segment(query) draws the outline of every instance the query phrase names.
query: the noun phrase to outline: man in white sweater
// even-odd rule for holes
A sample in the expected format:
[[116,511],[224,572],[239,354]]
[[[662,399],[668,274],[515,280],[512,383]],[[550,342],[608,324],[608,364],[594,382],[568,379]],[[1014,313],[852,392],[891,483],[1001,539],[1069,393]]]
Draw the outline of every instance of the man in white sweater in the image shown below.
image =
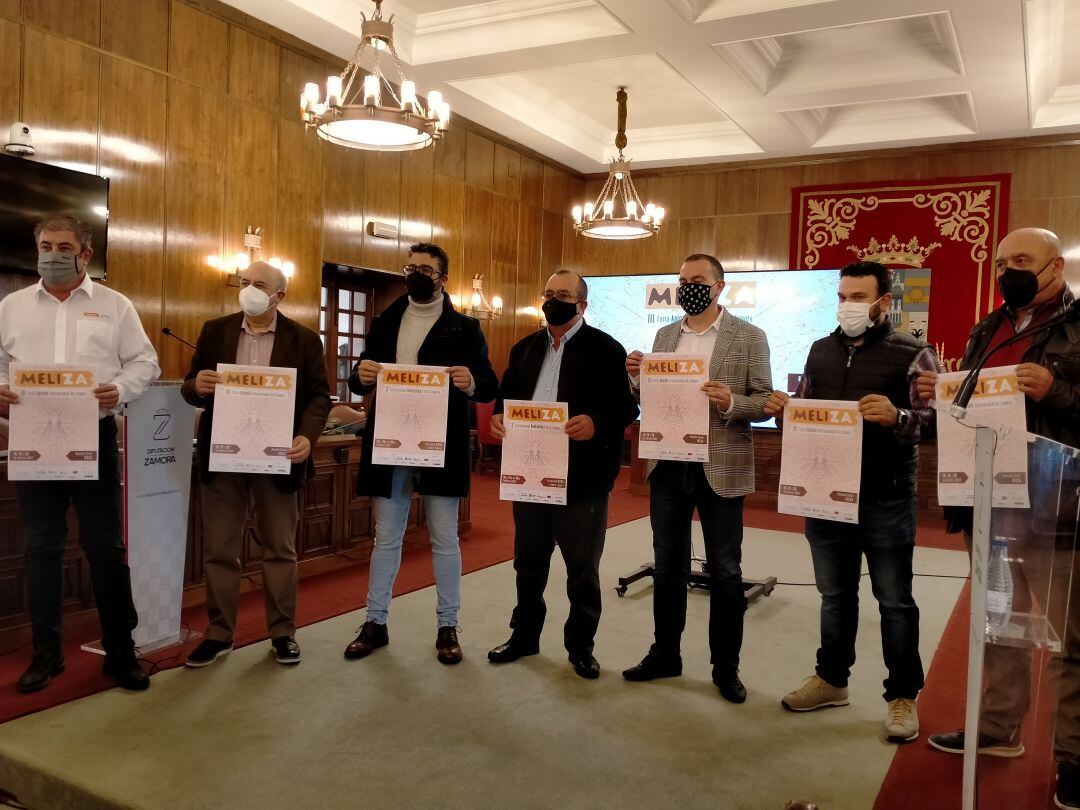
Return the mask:
[[[461,558],[458,543],[458,512],[460,499],[468,494],[470,469],[468,401],[492,401],[498,387],[479,322],[456,311],[444,291],[448,269],[448,256],[438,245],[423,243],[412,246],[404,269],[407,292],[373,320],[364,351],[348,382],[351,390],[362,395],[373,391],[382,363],[447,367],[452,383],[448,412],[445,462],[442,468],[418,468],[372,464],[371,441],[364,441],[356,493],[371,496],[375,512],[376,536],[370,566],[367,619],[345,651],[345,658],[358,659],[389,643],[388,615],[413,493],[421,494],[431,543],[437,595],[437,659],[444,664],[456,664],[463,658],[456,634],[460,601]],[[380,418],[377,401],[372,400],[366,434],[373,435],[375,421]]]

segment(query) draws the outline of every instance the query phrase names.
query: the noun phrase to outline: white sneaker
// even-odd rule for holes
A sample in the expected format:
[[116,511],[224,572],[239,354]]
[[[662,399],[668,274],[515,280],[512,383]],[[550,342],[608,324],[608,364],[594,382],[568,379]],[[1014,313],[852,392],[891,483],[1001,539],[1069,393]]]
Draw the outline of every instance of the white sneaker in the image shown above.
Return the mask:
[[919,737],[919,722],[916,701],[912,699],[898,698],[888,703],[888,711],[885,724],[886,739],[891,742],[911,742]]
[[834,707],[845,706],[849,704],[847,688],[836,688],[815,674],[805,680],[803,686],[785,696],[781,702],[786,709],[796,712],[805,712],[827,707]]

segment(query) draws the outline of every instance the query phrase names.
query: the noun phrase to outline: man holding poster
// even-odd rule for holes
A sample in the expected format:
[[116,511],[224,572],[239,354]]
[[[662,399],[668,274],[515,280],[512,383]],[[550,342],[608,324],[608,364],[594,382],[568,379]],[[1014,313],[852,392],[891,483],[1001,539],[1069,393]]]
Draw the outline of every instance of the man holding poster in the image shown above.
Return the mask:
[[295,537],[298,520],[298,493],[315,473],[309,453],[324,429],[331,401],[322,345],[318,334],[278,312],[278,304],[286,297],[287,279],[281,270],[260,260],[241,272],[240,312],[205,322],[181,392],[188,404],[204,408],[198,431],[201,505],[204,529],[204,560],[209,624],[204,639],[189,655],[185,664],[193,668],[205,667],[232,650],[241,580],[240,558],[249,505],[253,500],[258,540],[263,550],[261,562],[267,625],[275,661],[287,665],[300,663],[302,653],[295,639],[297,576]]
[[[919,730],[916,700],[925,680],[919,650],[919,611],[912,595],[917,444],[924,426],[933,421],[933,413],[918,400],[917,382],[920,371],[939,369],[935,352],[925,342],[893,329],[887,315],[891,307],[892,271],[877,262],[860,262],[841,269],[837,330],[812,344],[795,398],[837,401],[830,403],[809,403],[795,428],[804,429],[824,412],[827,421],[843,422],[844,403],[855,403],[862,420],[861,457],[855,457],[855,445],[844,455],[819,442],[824,449],[815,455],[790,459],[804,463],[803,480],[813,477],[838,482],[838,508],[855,495],[857,523],[841,510],[833,519],[806,517],[806,534],[811,550],[817,587],[821,595],[821,638],[815,674],[781,700],[785,709],[800,712],[848,704],[848,678],[856,657],[861,559],[865,555],[880,612],[884,659],[888,671],[884,696],[888,704],[884,736],[895,743],[916,740]],[[786,392],[775,391],[765,404],[766,415],[794,415]],[[843,482],[845,468],[862,465],[855,493]],[[785,445],[790,434],[801,435],[785,426]],[[787,496],[797,500],[797,493],[790,489]],[[785,464],[789,462],[789,448],[785,446]]]
[[562,441],[538,446],[536,452],[549,456],[542,463],[549,472],[544,477],[557,479],[556,455],[566,452],[565,504],[517,495],[513,505],[515,529],[514,560],[517,600],[510,622],[511,638],[487,653],[491,663],[506,663],[537,653],[547,610],[543,595],[547,583],[551,556],[557,544],[565,561],[570,611],[564,627],[564,645],[577,675],[594,680],[601,670],[592,650],[601,612],[599,566],[606,534],[608,500],[620,467],[625,428],[638,416],[623,368],[625,351],[611,336],[584,323],[583,317],[588,305],[587,283],[575,273],[563,269],[550,277],[541,295],[547,328],[524,338],[512,348],[491,425],[493,435],[510,440],[510,456],[504,444],[503,472],[513,476],[512,466],[529,461],[527,448],[520,459],[514,450],[514,435],[523,431],[518,422],[542,423],[565,419]]
[[373,319],[363,355],[349,377],[349,390],[362,395],[373,393],[357,481],[357,494],[371,496],[375,512],[375,543],[371,558],[366,620],[343,654],[348,659],[361,659],[389,643],[387,624],[413,493],[421,494],[430,538],[437,595],[437,661],[451,666],[463,660],[457,634],[460,605],[461,559],[458,534],[459,501],[470,491],[470,438],[469,401],[490,402],[495,396],[498,382],[489,360],[486,341],[478,321],[456,311],[445,291],[449,257],[439,245],[422,243],[411,246],[404,274],[406,292]]
[[[93,253],[88,225],[64,215],[43,221],[35,229],[40,283],[7,295],[0,303],[0,416],[12,416],[11,449],[23,443],[24,426],[51,442],[56,441],[56,419],[72,417],[76,423],[64,435],[69,443],[83,430],[87,435],[61,454],[67,460],[56,466],[46,452],[36,461],[8,463],[10,473],[17,463],[29,464],[23,478],[14,484],[27,537],[26,583],[33,633],[33,660],[16,685],[20,693],[41,690],[66,668],[61,645],[62,564],[67,540],[67,511],[73,502],[79,523],[79,538],[88,562],[105,652],[104,673],[129,690],[147,689],[149,680],[136,661],[132,630],[138,625],[124,543],[116,415],[122,403],[137,400],[160,373],[155,352],[129,299],[91,280],[85,271]],[[67,405],[60,411],[53,407],[58,396],[67,403],[82,402],[80,414]],[[38,462],[54,467],[49,475],[33,473]],[[76,476],[74,468],[86,465],[90,469]],[[18,380],[12,372],[21,366],[24,372]],[[97,374],[91,387],[87,379],[91,371]],[[16,390],[27,392],[21,400]]]

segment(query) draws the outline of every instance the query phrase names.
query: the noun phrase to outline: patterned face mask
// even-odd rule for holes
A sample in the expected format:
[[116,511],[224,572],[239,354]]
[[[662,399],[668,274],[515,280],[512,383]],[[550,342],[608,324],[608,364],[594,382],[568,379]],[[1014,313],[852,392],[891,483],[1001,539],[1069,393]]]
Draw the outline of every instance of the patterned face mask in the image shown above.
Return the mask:
[[677,302],[688,315],[695,316],[705,311],[710,305],[712,301],[711,296],[712,285],[700,283],[686,283],[678,287],[677,294]]

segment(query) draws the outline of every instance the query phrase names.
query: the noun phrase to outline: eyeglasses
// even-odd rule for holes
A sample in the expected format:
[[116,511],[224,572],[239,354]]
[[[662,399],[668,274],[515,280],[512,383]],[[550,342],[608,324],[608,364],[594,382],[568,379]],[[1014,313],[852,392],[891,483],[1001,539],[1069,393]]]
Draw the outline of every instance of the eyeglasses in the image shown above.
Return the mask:
[[443,273],[439,269],[433,268],[427,265],[419,265],[409,264],[404,266],[403,273],[407,276],[416,273],[420,273],[433,279],[440,277]]
[[540,292],[540,298],[545,301],[549,301],[553,298],[565,303],[576,303],[585,300],[567,291],[560,290],[556,291],[545,289]]

